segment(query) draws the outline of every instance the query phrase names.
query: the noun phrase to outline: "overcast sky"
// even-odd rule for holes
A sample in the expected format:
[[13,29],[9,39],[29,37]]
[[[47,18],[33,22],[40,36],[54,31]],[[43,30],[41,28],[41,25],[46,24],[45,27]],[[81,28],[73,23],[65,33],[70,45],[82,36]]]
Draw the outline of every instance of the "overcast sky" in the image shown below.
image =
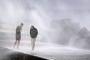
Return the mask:
[[19,23],[23,22],[25,25],[30,27],[30,25],[37,25],[35,26],[40,27],[44,29],[43,27],[47,27],[51,20],[59,20],[65,18],[70,18],[74,21],[80,23],[80,25],[83,27],[84,26],[88,28],[89,30],[90,28],[90,22],[89,24],[90,18],[90,1],[88,0],[0,0],[0,22],[2,22],[2,26],[5,27],[3,26],[11,27],[8,25],[13,25],[12,28],[15,28]]
[[[59,41],[60,43],[64,42],[64,44],[69,44],[70,40],[72,43],[73,40],[72,41],[70,39],[74,39],[73,37],[77,35],[77,36],[79,35],[72,32],[74,31],[75,29],[77,34],[81,28],[82,31],[81,27],[87,27],[85,28],[84,32],[85,32],[89,31],[86,28],[88,28],[89,30],[90,31],[90,1],[88,0],[0,0],[0,31],[1,35],[6,36],[6,40],[8,36],[9,37],[12,37],[14,41],[15,33],[14,35],[16,27],[16,26],[20,24],[21,22],[24,23],[23,29],[22,29],[25,34],[22,35],[22,40],[25,40],[30,39],[30,33],[29,35],[30,26],[33,25],[38,29],[39,33],[37,39],[37,40],[51,42],[53,41],[58,43]],[[53,24],[53,19],[55,23],[56,22],[60,22],[58,23]],[[62,20],[60,21],[55,21],[57,20]],[[70,20],[67,19],[71,19],[72,20]],[[51,26],[52,24],[53,28]],[[66,28],[65,29],[65,30],[62,29]],[[85,37],[87,34],[85,35],[84,33]],[[76,38],[75,42],[77,40]],[[65,18],[66,20],[64,21]],[[65,21],[67,20],[68,20],[69,21]],[[58,25],[59,27],[56,26]],[[10,33],[5,33],[8,32]],[[87,41],[86,39],[85,41]],[[86,42],[85,44],[87,44]],[[88,46],[90,46],[89,44]],[[76,22],[78,23],[75,23]],[[5,32],[2,32],[3,31]],[[82,47],[82,44],[81,45]]]

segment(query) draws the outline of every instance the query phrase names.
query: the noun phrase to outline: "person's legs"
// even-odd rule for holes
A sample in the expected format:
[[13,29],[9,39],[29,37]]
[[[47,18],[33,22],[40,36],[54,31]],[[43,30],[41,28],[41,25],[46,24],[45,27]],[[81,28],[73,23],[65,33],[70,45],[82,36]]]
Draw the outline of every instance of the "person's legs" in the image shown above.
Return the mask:
[[19,48],[20,40],[18,40],[17,43],[17,48]]
[[21,38],[21,34],[18,34],[18,38],[17,36],[18,39],[17,44],[17,48],[19,48]]
[[14,44],[14,48],[16,45],[18,40],[16,40]]
[[34,38],[34,43],[33,41],[34,45],[33,43],[33,50],[35,47],[36,38]]
[[35,44],[36,38],[32,38],[31,41],[32,46],[32,50],[34,50],[35,46]]

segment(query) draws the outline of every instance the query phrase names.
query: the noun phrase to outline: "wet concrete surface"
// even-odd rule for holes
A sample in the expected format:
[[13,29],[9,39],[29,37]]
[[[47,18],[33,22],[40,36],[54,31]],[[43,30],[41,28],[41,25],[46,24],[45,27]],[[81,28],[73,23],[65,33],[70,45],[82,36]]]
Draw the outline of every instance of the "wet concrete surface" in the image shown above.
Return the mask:
[[26,54],[19,52],[14,51],[6,48],[0,47],[0,60],[47,60],[47,59],[36,56],[34,56]]

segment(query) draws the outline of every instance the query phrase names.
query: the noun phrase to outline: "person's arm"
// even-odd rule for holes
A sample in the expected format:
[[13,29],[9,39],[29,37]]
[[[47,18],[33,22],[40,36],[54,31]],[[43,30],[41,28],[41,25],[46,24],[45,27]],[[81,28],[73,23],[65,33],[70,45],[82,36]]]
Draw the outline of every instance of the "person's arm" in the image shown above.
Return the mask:
[[38,35],[38,30],[36,28],[37,33]]
[[19,27],[20,31],[22,30],[22,27]]

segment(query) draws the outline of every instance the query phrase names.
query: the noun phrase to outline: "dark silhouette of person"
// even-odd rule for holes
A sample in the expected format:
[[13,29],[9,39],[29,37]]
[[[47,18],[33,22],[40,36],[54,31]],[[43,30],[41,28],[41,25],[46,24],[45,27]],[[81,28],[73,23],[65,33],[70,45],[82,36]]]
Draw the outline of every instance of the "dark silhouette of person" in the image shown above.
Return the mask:
[[31,42],[32,50],[34,50],[35,46],[36,38],[38,34],[38,30],[33,26],[31,26],[30,30]]
[[18,48],[20,43],[21,37],[21,32],[23,25],[23,23],[22,23],[16,27],[16,40],[14,44],[14,48],[15,47],[17,43],[17,48]]

